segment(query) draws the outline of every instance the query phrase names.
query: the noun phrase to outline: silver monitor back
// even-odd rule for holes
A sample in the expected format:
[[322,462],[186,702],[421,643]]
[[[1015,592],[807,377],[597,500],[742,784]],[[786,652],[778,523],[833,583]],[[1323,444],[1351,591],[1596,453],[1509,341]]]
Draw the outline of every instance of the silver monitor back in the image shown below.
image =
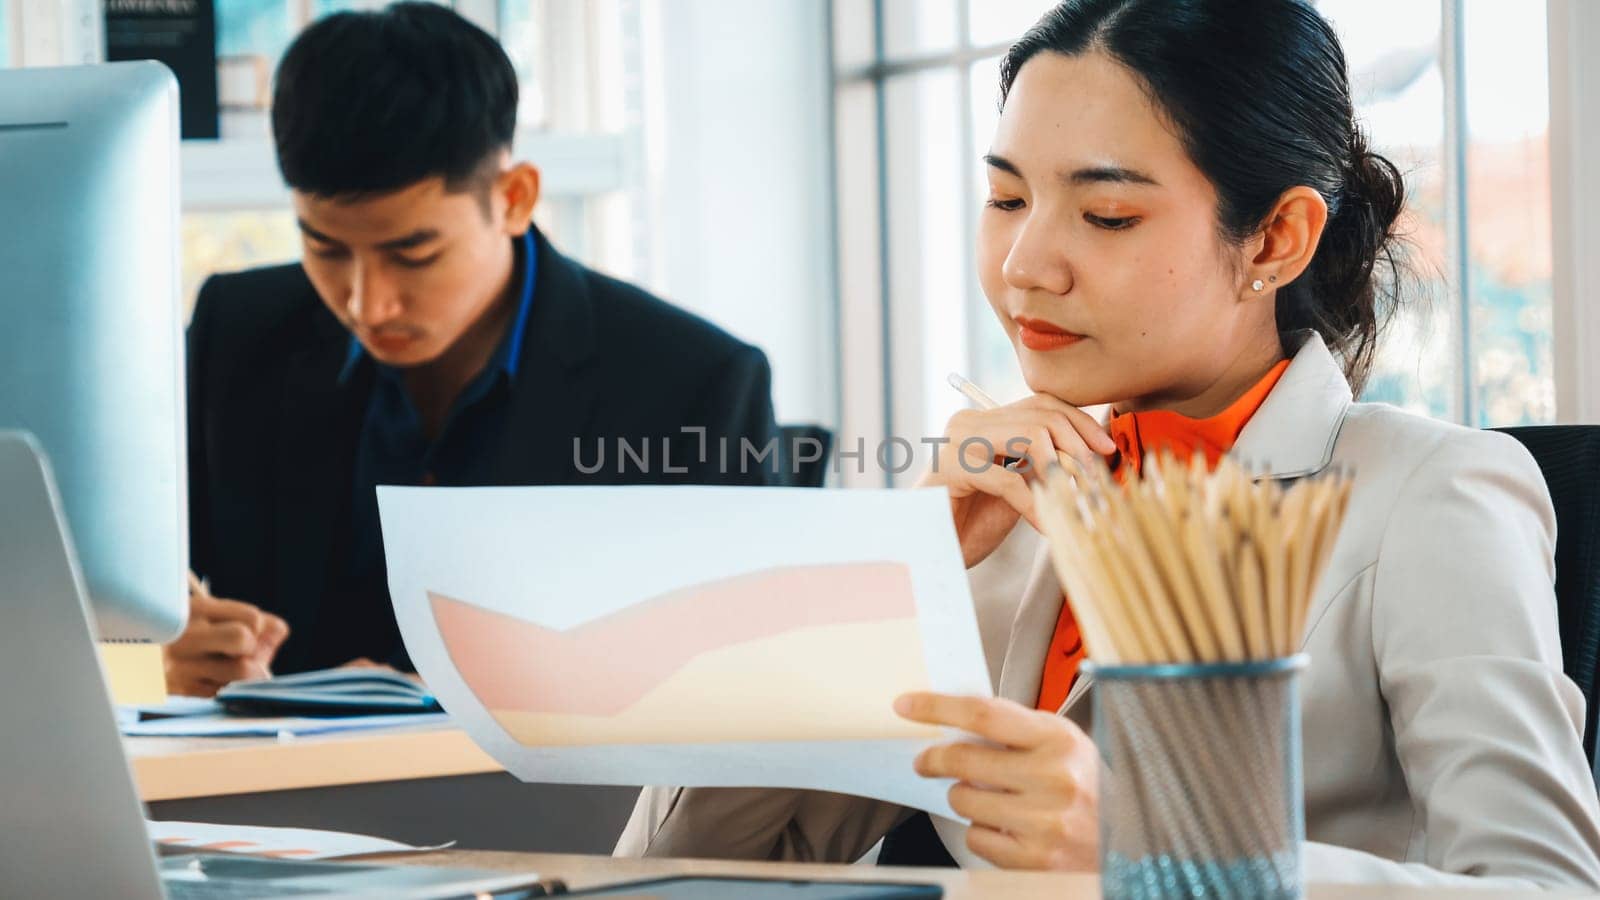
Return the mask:
[[86,609],[70,536],[64,531],[47,459],[29,435],[0,429],[0,498],[5,498],[0,530],[0,681],[7,686],[0,694],[0,834],[0,895],[32,898],[110,897],[160,900],[155,858],[148,841],[134,782],[122,750],[100,664],[89,635]]
[[33,431],[53,460],[65,513],[78,549],[100,638],[165,641],[181,631],[187,612],[187,491],[182,326],[179,302],[179,122],[177,85],[169,70],[156,62],[132,62],[80,67],[0,70],[0,427]]

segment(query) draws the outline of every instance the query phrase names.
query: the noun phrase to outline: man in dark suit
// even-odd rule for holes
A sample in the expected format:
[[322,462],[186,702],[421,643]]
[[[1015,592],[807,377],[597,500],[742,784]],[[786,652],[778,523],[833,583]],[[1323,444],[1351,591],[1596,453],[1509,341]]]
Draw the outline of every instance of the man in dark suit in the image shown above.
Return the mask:
[[289,49],[277,73],[272,120],[280,168],[289,187],[304,242],[303,263],[211,278],[200,292],[188,336],[191,557],[197,573],[189,629],[165,651],[170,690],[207,695],[233,680],[367,661],[409,668],[389,601],[374,488],[377,484],[496,485],[659,483],[761,484],[776,479],[775,466],[758,452],[776,438],[765,355],[695,316],[561,256],[530,221],[539,193],[539,170],[510,158],[518,95],[515,71],[495,40],[443,6],[406,3],[379,12],[332,15],[307,29]]

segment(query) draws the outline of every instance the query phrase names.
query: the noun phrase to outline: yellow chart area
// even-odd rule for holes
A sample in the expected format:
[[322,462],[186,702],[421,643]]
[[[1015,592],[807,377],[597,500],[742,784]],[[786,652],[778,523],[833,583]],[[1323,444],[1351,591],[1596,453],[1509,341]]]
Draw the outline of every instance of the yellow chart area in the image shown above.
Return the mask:
[[902,692],[929,688],[916,619],[905,618],[870,622],[805,627],[700,653],[620,713],[599,716],[489,709],[497,721],[518,742],[528,746],[769,741],[865,740],[938,737],[938,729],[906,722],[892,711],[892,700]]

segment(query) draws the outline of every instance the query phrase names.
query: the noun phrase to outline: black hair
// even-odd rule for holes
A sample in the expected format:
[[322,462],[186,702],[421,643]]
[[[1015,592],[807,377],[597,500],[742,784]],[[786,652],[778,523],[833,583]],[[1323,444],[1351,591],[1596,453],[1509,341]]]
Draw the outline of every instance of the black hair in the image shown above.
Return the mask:
[[279,166],[285,182],[292,188],[319,197],[357,197],[386,193],[440,175],[451,192],[484,183],[498,154],[513,143],[519,86],[514,68],[496,39],[448,8],[428,2],[400,2],[379,11],[337,13],[317,21],[299,35],[287,51],[276,72],[271,119]]
[[1406,200],[1402,174],[1390,160],[1369,150],[1366,138],[1354,120],[1345,56],[1334,29],[1304,0],[1066,0],[1047,13],[1007,53],[1001,67],[1001,105],[1025,62],[1044,50],[1069,56],[1100,50],[1132,72],[1183,142],[1188,155],[1214,186],[1219,198],[1218,221],[1223,238],[1236,244],[1259,232],[1283,192],[1301,184],[1317,190],[1329,205],[1329,219],[1309,268],[1301,277],[1277,290],[1276,322],[1285,355],[1293,353],[1304,330],[1314,328],[1343,360],[1346,377],[1358,395],[1371,369],[1377,338],[1397,302],[1403,274],[1393,229]]

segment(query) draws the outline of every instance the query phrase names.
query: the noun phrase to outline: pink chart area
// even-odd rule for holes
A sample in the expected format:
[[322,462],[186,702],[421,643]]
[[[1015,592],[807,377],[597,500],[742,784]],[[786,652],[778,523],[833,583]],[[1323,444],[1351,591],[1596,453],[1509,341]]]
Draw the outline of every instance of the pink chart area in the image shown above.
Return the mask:
[[697,657],[711,651],[811,627],[915,620],[916,609],[909,567],[893,561],[772,568],[681,588],[648,599],[563,633],[432,592],[427,593],[445,647],[466,684],[489,710],[610,717],[621,713]]

